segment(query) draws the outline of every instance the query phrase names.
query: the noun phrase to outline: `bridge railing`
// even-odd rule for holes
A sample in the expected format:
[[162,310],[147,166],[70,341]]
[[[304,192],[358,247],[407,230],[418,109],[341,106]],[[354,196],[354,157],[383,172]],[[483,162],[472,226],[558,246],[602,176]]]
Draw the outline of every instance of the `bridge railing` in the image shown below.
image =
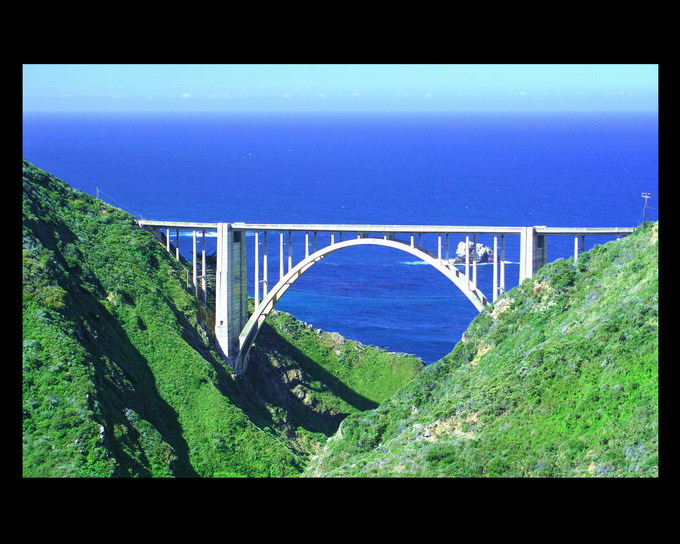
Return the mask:
[[[271,238],[278,232],[278,281],[294,266],[294,234],[304,233],[304,258],[318,249],[318,233],[324,233],[330,236],[329,245],[341,242],[349,236],[364,237],[377,236],[392,240],[399,240],[418,248],[443,262],[451,263],[452,253],[450,244],[451,236],[464,235],[466,251],[464,263],[458,263],[473,288],[477,286],[476,254],[477,236],[492,235],[494,263],[491,302],[506,290],[506,235],[520,235],[520,263],[519,282],[533,275],[535,271],[547,262],[547,236],[574,236],[573,255],[575,261],[586,248],[585,243],[586,236],[626,236],[635,229],[626,227],[603,228],[599,227],[557,227],[537,226],[533,227],[493,226],[336,224],[269,224],[236,222],[229,225],[232,230],[252,234],[254,251],[254,282],[253,293],[256,307],[266,297],[270,287],[269,252],[277,242]],[[212,237],[217,232],[219,223],[139,220],[141,226],[164,234],[158,238],[164,242],[169,253],[174,251],[176,259],[180,259],[180,232],[192,231],[192,272],[191,283],[196,293],[206,300],[207,293],[206,278],[206,233]],[[423,236],[437,236],[436,249],[428,249],[423,242]],[[201,269],[199,274],[197,250],[199,244]]]
[[[494,254],[498,256],[499,248],[504,255],[506,234],[521,234],[521,228],[515,227],[425,226],[421,225],[323,224],[273,224],[231,223],[232,229],[239,231],[247,231],[253,233],[255,238],[254,243],[254,296],[256,308],[260,301],[260,285],[262,289],[262,300],[266,296],[269,288],[268,265],[268,253],[272,245],[271,235],[278,232],[278,244],[279,282],[294,265],[294,233],[304,233],[304,259],[318,249],[318,233],[324,233],[330,236],[329,245],[342,242],[350,237],[362,238],[379,237],[389,240],[398,240],[398,237],[406,238],[399,241],[418,248],[452,267],[450,263],[452,255],[450,244],[451,235],[464,234],[466,238],[465,275],[469,280],[472,289],[477,289],[477,260],[474,253],[477,234],[493,234],[496,248]],[[493,300],[505,290],[504,260],[502,256],[495,266],[500,267],[501,273],[496,272],[492,296]],[[423,242],[423,236],[436,236],[436,249],[428,249]]]

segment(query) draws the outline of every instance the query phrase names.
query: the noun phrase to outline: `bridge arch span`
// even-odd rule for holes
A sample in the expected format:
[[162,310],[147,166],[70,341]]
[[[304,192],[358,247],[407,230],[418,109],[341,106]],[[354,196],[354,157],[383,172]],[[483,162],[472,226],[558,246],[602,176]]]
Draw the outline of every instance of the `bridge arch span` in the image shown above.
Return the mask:
[[[240,375],[247,370],[247,353],[265,318],[292,283],[311,266],[330,253],[355,245],[378,245],[395,248],[408,253],[431,265],[456,284],[480,312],[488,303],[486,298],[476,287],[476,267],[473,260],[472,282],[468,276],[469,250],[466,250],[465,274],[442,258],[442,236],[446,236],[446,255],[449,256],[449,234],[466,234],[466,244],[470,247],[469,234],[474,245],[478,234],[494,235],[494,256],[492,299],[505,292],[505,235],[519,236],[519,283],[530,277],[547,262],[547,239],[549,235],[574,236],[574,262],[585,249],[585,236],[626,236],[635,231],[634,227],[583,227],[511,226],[389,225],[209,223],[139,220],[138,224],[143,228],[154,231],[158,239],[165,244],[167,251],[171,253],[170,230],[175,232],[175,258],[180,260],[179,241],[180,230],[193,230],[193,285],[197,296],[201,293],[205,303],[207,292],[206,282],[205,231],[217,231],[217,262],[215,296],[215,333],[216,345],[224,360]],[[317,232],[334,233],[358,233],[357,239],[334,243],[310,255],[284,275],[283,270],[284,233],[288,233],[289,256],[287,262],[292,263],[292,232],[314,232],[315,242]],[[259,280],[258,231],[264,231],[263,271],[266,283],[267,232],[273,231],[280,232],[281,280],[259,303]],[[255,298],[258,302],[255,312],[249,317],[247,309],[247,258],[245,236],[247,232],[255,232]],[[413,243],[416,233],[420,242],[422,234],[438,234],[437,255]],[[198,273],[197,232],[202,232],[203,254],[200,277]],[[394,239],[397,234],[410,235],[411,244]],[[365,237],[371,233],[383,234],[383,239]],[[165,229],[165,237],[160,234],[159,229]],[[306,249],[310,245],[306,236]],[[496,274],[500,264],[500,275]]]
[[256,308],[246,323],[239,335],[239,349],[237,366],[247,362],[249,351],[266,318],[291,285],[315,264],[330,254],[349,247],[364,245],[372,245],[388,247],[409,253],[434,267],[457,286],[480,312],[489,302],[480,290],[470,284],[469,279],[455,267],[435,256],[425,249],[395,240],[367,237],[348,240],[332,244],[321,249],[310,255],[293,267],[268,293]]

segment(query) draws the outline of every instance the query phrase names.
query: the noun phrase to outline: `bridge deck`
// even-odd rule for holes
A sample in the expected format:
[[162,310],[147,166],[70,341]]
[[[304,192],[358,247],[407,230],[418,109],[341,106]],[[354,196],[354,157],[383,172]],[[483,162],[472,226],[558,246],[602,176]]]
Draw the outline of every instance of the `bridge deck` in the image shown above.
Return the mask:
[[143,227],[146,226],[157,228],[183,229],[196,230],[217,230],[218,226],[218,223],[189,222],[169,221],[141,220],[138,220],[138,224]]
[[538,226],[534,228],[538,234],[557,235],[590,235],[627,235],[632,233],[636,229],[633,227],[552,227]]
[[351,232],[374,233],[462,233],[517,234],[521,233],[521,227],[468,226],[416,225],[385,225],[363,224],[269,224],[247,223],[232,223],[232,227],[236,230],[306,231],[325,232]]
[[[427,233],[498,234],[520,234],[523,227],[501,226],[461,226],[439,225],[382,225],[360,224],[268,224],[235,222],[230,224],[233,230],[250,231],[275,231],[284,232],[295,231],[318,232],[349,232],[372,233]],[[634,231],[634,227],[557,227],[535,226],[537,234],[554,235],[627,235]],[[139,225],[160,228],[198,230],[217,230],[219,223],[165,221],[139,220]]]

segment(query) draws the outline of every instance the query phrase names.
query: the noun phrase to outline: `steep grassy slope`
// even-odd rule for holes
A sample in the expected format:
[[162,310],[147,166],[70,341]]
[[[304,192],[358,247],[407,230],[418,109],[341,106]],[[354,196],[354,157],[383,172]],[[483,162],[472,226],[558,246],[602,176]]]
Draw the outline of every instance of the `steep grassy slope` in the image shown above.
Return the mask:
[[[296,476],[302,471],[310,451],[315,451],[345,415],[374,406],[385,397],[387,390],[364,388],[359,392],[341,382],[346,376],[352,385],[361,381],[354,376],[362,366],[357,356],[348,358],[344,366],[356,369],[339,377],[338,359],[319,361],[313,343],[283,337],[269,324],[258,343],[254,365],[245,376],[236,377],[220,358],[211,341],[207,312],[185,288],[186,264],[175,261],[150,233],[138,228],[133,217],[72,188],[65,183],[24,161],[23,248],[23,470],[26,477],[187,476]],[[382,362],[397,374],[390,394],[422,368],[421,361],[395,356],[397,363]],[[294,320],[282,314],[270,321],[285,320],[289,329],[299,327]],[[282,380],[282,369],[297,379]]]
[[296,319],[288,313],[274,311],[268,318],[251,352],[255,364],[251,364],[245,378],[255,383],[252,394],[256,397],[262,396],[262,404],[276,407],[276,411],[288,425],[301,427],[309,431],[332,435],[346,415],[375,408],[424,368],[423,361],[412,355],[387,352],[346,339],[336,333],[324,332]]
[[658,475],[658,224],[636,231],[632,236],[597,247],[581,256],[576,264],[572,259],[556,261],[540,270],[537,275],[504,295],[474,320],[451,354],[427,368],[379,408],[347,417],[319,456],[306,468],[305,476],[526,477],[653,477]]

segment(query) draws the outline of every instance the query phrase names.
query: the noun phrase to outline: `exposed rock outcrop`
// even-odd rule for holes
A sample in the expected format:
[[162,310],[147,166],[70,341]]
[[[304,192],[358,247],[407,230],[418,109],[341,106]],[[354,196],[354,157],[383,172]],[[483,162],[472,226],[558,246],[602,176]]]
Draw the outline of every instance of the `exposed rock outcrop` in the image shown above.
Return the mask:
[[[470,262],[476,261],[478,263],[488,263],[493,261],[493,249],[483,244],[470,241],[468,244],[470,256]],[[466,243],[461,240],[456,250],[456,256],[453,261],[456,263],[465,263],[466,247]]]

